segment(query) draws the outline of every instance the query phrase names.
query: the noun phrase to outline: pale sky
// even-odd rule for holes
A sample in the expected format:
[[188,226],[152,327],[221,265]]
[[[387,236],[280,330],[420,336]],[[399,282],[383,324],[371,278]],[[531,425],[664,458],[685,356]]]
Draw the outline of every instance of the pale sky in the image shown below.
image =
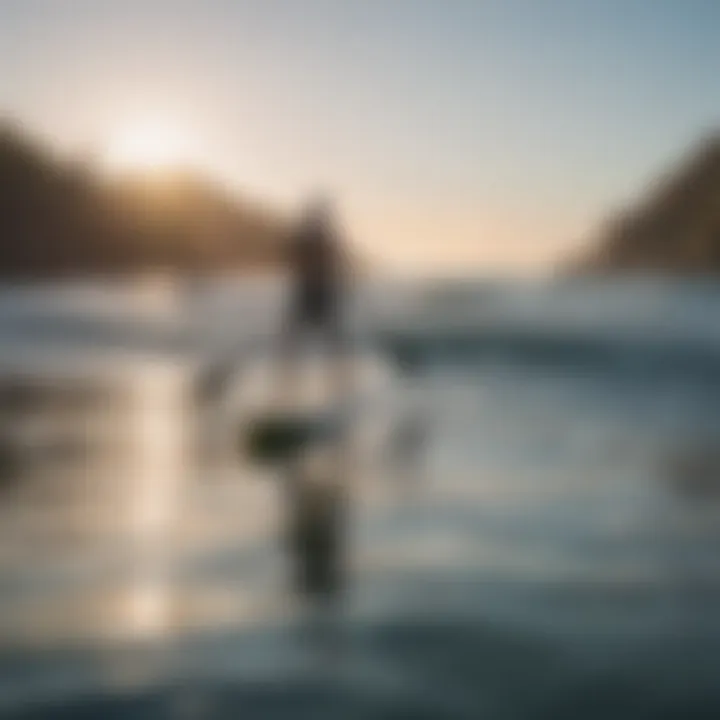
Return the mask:
[[634,195],[720,121],[719,0],[0,0],[0,110],[66,147],[104,155],[128,129],[150,124],[186,138],[191,159],[247,194],[292,210],[316,189],[334,192],[353,240],[391,268],[446,272],[532,272],[548,268],[588,235],[611,209]]

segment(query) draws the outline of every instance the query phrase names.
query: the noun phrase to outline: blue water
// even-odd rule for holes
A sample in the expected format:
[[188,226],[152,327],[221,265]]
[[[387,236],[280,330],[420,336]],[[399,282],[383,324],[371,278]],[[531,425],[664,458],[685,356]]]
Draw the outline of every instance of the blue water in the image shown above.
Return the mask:
[[[121,524],[112,535],[91,526],[67,496],[78,478],[65,479],[41,514],[34,494],[11,493],[4,499],[0,587],[4,649],[0,653],[0,712],[10,717],[270,717],[715,718],[720,714],[720,554],[720,288],[710,282],[686,284],[649,280],[613,283],[416,285],[382,286],[362,292],[353,320],[359,343],[396,356],[407,363],[391,394],[397,400],[411,392],[432,415],[420,473],[400,481],[382,461],[371,465],[356,482],[351,532],[351,582],[340,625],[344,642],[341,654],[330,661],[303,640],[304,622],[285,590],[277,487],[239,463],[212,463],[207,457],[186,477],[170,521],[172,540],[141,537]],[[9,289],[0,298],[0,327],[9,359],[17,347],[43,347],[49,368],[68,351],[128,355],[154,366],[191,369],[231,350],[241,361],[270,340],[280,304],[275,289],[226,286],[152,302],[152,311],[108,292],[47,291],[51,302]],[[159,389],[156,401],[160,420],[175,428],[178,409]],[[149,474],[171,472],[173,446]],[[140,485],[143,502],[167,503]],[[127,507],[112,495],[110,517]]]

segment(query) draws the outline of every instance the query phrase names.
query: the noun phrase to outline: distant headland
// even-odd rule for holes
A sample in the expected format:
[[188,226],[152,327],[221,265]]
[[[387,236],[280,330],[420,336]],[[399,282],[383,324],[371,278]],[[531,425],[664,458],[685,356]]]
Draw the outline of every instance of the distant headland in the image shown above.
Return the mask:
[[62,158],[52,149],[13,124],[4,123],[0,127],[0,277],[5,280],[48,279],[91,274],[116,275],[151,272],[173,272],[189,275],[222,272],[257,272],[278,267],[282,261],[285,223],[279,214],[255,203],[245,201],[195,170],[179,168],[154,170],[107,177],[88,163]]
[[637,203],[613,216],[592,241],[590,250],[569,264],[571,273],[602,275],[612,273],[655,272],[663,274],[685,276],[720,276],[720,133],[716,133],[699,144],[673,168]]

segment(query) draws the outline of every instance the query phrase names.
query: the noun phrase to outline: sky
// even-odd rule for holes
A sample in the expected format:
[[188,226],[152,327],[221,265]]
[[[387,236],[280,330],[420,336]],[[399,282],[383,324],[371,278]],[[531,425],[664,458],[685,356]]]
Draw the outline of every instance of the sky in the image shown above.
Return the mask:
[[69,150],[104,158],[128,129],[150,123],[187,138],[194,162],[247,196],[293,211],[317,191],[335,197],[350,239],[389,270],[414,272],[526,274],[546,271],[588,239],[612,210],[628,202],[719,124],[720,4],[717,0],[0,0],[0,111]]

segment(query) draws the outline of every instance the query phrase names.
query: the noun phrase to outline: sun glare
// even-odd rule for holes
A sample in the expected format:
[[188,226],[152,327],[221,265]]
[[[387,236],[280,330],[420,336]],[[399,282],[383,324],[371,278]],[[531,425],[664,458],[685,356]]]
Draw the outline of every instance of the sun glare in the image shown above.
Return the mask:
[[159,122],[148,122],[123,128],[112,137],[106,153],[106,163],[109,168],[117,170],[128,169],[151,169],[192,162],[192,150],[190,137],[179,128]]

